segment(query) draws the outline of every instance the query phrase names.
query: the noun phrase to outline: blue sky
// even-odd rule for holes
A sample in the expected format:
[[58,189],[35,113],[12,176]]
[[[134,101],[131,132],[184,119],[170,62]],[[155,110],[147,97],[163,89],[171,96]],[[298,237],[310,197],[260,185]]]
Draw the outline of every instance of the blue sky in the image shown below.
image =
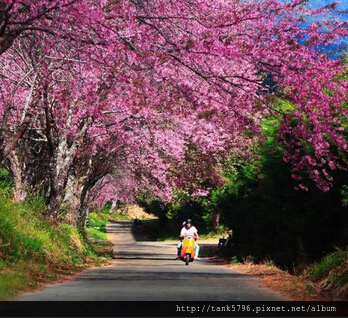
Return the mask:
[[[331,3],[335,1],[329,0],[309,0],[308,3],[308,5],[315,7],[321,7]],[[340,10],[348,10],[348,1],[346,0],[336,1],[339,2],[340,2],[338,8]],[[346,17],[347,19],[347,14]]]
[[336,0],[338,1],[330,0],[308,0],[307,6],[312,8],[316,8],[323,7],[334,2],[338,2],[339,4],[336,10],[339,11],[346,11],[345,14],[340,15],[336,14],[329,14],[326,16],[331,17],[335,17],[335,16],[340,18],[340,20],[348,20],[348,0]]
[[[341,11],[345,11],[345,14],[334,14],[336,13],[324,15],[320,18],[326,19],[332,17],[336,17],[343,21],[345,20],[348,21],[348,0],[340,0],[335,1],[331,0],[309,0],[307,6],[314,8],[322,7],[326,5],[330,4],[333,2],[339,2],[339,5],[336,10]],[[341,48],[344,52],[345,48],[348,46],[348,38],[346,37],[347,38],[342,38],[341,41],[340,45],[336,46],[331,46],[325,49],[324,51],[334,58],[339,56],[339,53],[336,52],[332,53],[332,52],[337,50],[337,48]],[[310,22],[312,21],[308,21],[306,22]]]

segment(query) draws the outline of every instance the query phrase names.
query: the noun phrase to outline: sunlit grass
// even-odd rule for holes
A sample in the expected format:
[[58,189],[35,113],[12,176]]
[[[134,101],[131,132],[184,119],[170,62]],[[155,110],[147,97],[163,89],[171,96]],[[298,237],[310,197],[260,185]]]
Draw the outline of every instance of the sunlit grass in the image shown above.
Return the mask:
[[[45,207],[42,198],[31,198],[27,202],[19,204],[12,204],[10,187],[2,186],[0,196],[0,300],[9,299],[17,295],[20,291],[27,290],[37,287],[40,283],[52,281],[62,274],[68,274],[74,271],[79,270],[91,264],[105,262],[105,258],[99,258],[95,252],[75,226],[65,223],[61,223],[56,227],[51,224],[42,216]],[[93,235],[106,241],[106,234],[101,232],[95,232],[90,228]]]

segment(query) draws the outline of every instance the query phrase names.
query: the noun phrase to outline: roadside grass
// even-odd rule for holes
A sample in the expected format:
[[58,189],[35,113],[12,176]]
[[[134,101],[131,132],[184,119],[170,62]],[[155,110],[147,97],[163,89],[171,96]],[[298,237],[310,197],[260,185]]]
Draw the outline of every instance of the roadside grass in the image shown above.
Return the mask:
[[316,263],[307,267],[300,275],[294,275],[277,267],[270,261],[265,261],[264,263],[256,264],[247,257],[241,262],[236,256],[230,258],[229,267],[234,270],[241,272],[250,274],[259,278],[264,285],[278,291],[294,300],[310,300],[314,301],[319,300],[348,300],[348,253],[347,249],[341,249],[324,257],[323,259]]
[[313,282],[317,283],[320,287],[321,290],[327,293],[333,297],[348,299],[348,249],[341,249],[328,255],[318,262],[306,269],[304,276]]
[[[20,292],[37,288],[41,284],[54,281],[64,276],[80,271],[86,267],[102,265],[109,260],[104,257],[100,257],[93,245],[88,243],[89,234],[81,233],[75,226],[65,223],[54,226],[42,216],[45,208],[44,201],[40,198],[31,198],[26,202],[18,204],[13,204],[11,186],[3,181],[0,188],[0,300],[5,300],[13,298]],[[106,238],[98,233],[94,232],[90,235]]]
[[101,230],[93,228],[87,228],[86,230],[87,236],[88,238],[92,238],[98,240],[107,240],[107,236],[106,233],[101,231]]
[[[93,229],[97,231],[90,231],[93,237],[93,235],[95,235],[100,236],[101,234],[106,232],[106,227],[107,223],[112,222],[130,220],[129,216],[128,216],[124,214],[113,213],[109,213],[104,211],[94,211],[90,213],[89,214],[88,222],[87,226],[87,229]],[[100,232],[99,234],[97,233]]]
[[124,220],[130,220],[129,216],[123,214],[115,213],[111,213],[107,210],[95,211],[89,213],[89,216],[86,230],[87,238],[88,243],[91,245],[92,249],[96,254],[104,256],[108,258],[113,258],[113,244],[108,240],[106,232],[106,227],[107,223],[112,222]]
[[101,211],[94,211],[89,213],[88,222],[87,226],[91,227],[96,228],[99,230],[104,230],[105,232],[106,223],[111,222],[130,220],[130,218],[128,215],[116,213],[110,213],[107,211],[103,210]]
[[21,292],[37,289],[41,284],[53,282],[65,275],[73,274],[73,273],[85,267],[76,267],[71,269],[65,268],[52,267],[48,265],[40,264],[33,260],[29,260],[25,261],[19,261],[15,263],[10,263],[0,266],[0,300],[9,300],[18,295]]
[[348,251],[346,250],[338,250],[338,251],[330,254],[326,256],[321,260],[310,267],[306,270],[306,275],[310,280],[314,281],[318,281],[323,279],[329,276],[332,271],[348,260]]
[[329,298],[321,293],[319,286],[301,276],[295,276],[285,271],[280,269],[275,266],[271,266],[269,262],[265,262],[264,264],[240,263],[231,261],[229,268],[235,271],[250,274],[259,279],[264,286],[279,292],[288,299],[299,301],[313,301],[330,300],[333,298]]

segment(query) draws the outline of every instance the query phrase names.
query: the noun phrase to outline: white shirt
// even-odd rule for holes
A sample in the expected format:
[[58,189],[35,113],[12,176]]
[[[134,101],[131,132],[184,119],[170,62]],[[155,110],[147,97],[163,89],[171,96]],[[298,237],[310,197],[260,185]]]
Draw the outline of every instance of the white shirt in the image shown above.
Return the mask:
[[194,236],[194,234],[198,234],[198,233],[197,229],[193,226],[192,226],[188,229],[185,227],[184,226],[181,230],[180,236]]

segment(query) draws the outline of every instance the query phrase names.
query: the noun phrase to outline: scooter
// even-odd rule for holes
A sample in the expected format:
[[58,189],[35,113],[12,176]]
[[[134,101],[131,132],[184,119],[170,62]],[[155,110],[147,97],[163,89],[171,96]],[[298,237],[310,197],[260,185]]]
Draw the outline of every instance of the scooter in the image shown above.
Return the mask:
[[185,262],[186,265],[189,265],[189,262],[191,262],[194,260],[195,252],[195,241],[193,237],[192,236],[188,236],[183,239],[181,248],[180,259]]

